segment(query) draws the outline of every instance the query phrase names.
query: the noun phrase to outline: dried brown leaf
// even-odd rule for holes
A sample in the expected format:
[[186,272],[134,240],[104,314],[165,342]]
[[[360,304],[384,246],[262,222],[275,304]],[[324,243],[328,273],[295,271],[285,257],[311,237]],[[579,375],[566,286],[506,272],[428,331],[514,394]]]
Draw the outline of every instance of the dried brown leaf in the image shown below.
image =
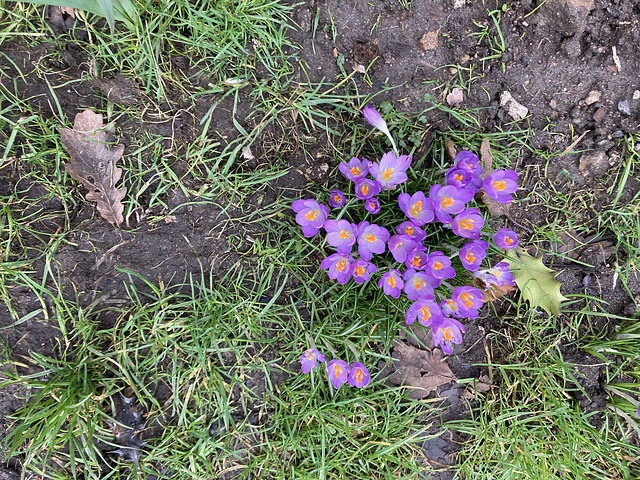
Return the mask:
[[444,147],[446,156],[452,161],[454,160],[457,153],[454,142],[450,139],[446,139],[444,143]]
[[121,179],[122,169],[116,167],[116,162],[123,156],[124,148],[122,144],[115,146],[108,144],[109,137],[101,115],[88,109],[76,115],[73,129],[64,128],[61,132],[61,141],[71,157],[71,162],[65,165],[67,172],[75,179],[83,184],[89,191],[86,196],[87,201],[96,201],[98,211],[103,218],[112,224],[120,225],[123,221],[123,213],[124,207],[121,202],[126,194],[126,187],[116,188],[116,183]]
[[488,291],[484,291],[484,295],[482,301],[485,303],[489,301],[494,301],[504,296],[513,291],[517,290],[517,287],[505,283],[504,285],[500,286],[493,285]]
[[[493,161],[489,139],[485,137],[482,142],[480,149],[481,158],[480,158],[483,168],[482,178],[485,178],[493,172]],[[491,217],[496,218],[505,215],[509,216],[508,204],[502,204],[491,198],[483,191],[482,194],[482,200],[486,205]]]
[[432,353],[398,341],[394,343],[393,364],[385,366],[385,374],[391,374],[386,383],[394,386],[402,386],[410,387],[408,394],[409,398],[418,399],[426,397],[439,386],[457,380],[442,357],[441,351],[437,348]]

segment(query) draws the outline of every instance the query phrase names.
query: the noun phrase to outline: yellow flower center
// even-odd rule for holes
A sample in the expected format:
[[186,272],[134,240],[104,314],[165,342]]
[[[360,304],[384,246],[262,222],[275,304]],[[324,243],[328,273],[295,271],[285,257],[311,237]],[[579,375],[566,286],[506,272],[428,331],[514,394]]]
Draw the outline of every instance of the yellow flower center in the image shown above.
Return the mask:
[[441,200],[441,207],[444,208],[449,207],[453,205],[454,201],[452,197],[443,197]]
[[336,265],[336,269],[338,272],[342,272],[345,268],[347,263],[346,260],[339,260]]
[[463,293],[460,295],[460,299],[462,299],[464,303],[467,308],[471,308],[473,305],[472,301],[470,299],[473,297],[469,294],[467,293]]
[[506,184],[504,181],[501,180],[497,181],[491,182],[495,190],[497,191],[501,191],[505,189],[506,188]]
[[363,379],[364,374],[360,368],[357,368],[356,371],[355,375],[356,381],[357,383],[361,383]]
[[388,168],[383,171],[382,178],[385,180],[389,180],[391,177],[394,171],[394,168]]
[[432,269],[439,270],[443,268],[443,264],[437,261],[435,261]]
[[340,377],[342,373],[342,370],[340,366],[340,365],[335,364],[337,365],[334,365],[334,373],[336,377]]
[[476,258],[472,252],[467,252],[466,256],[466,260],[468,263],[472,263],[475,262]]
[[341,197],[337,195],[334,196],[334,200],[335,202],[339,202],[341,201]]
[[450,299],[446,300],[446,301],[449,307],[450,308],[454,311],[457,311],[457,303]]
[[352,175],[356,176],[361,174],[361,170],[360,167],[356,167],[358,166],[351,168],[350,171]]
[[362,194],[366,196],[368,193],[369,188],[366,184],[362,186],[361,189]]
[[427,321],[430,319],[431,315],[430,309],[426,306],[421,309],[421,312],[423,320]]
[[507,245],[510,245],[515,241],[509,237],[505,237],[504,240]]
[[469,219],[462,219],[458,221],[458,223],[459,227],[463,229],[469,229],[467,230],[473,229],[473,224],[474,224],[473,220]]
[[374,235],[370,233],[369,233],[365,235],[365,239],[369,242],[373,243],[374,242],[377,240],[377,237]]
[[358,276],[362,276],[365,272],[365,267],[359,266],[357,266],[355,270],[356,275]]
[[305,216],[308,221],[312,221],[316,219],[318,215],[318,212],[314,210],[310,210]]
[[415,282],[415,286],[416,290],[420,290],[422,287],[426,286],[426,282],[422,280],[416,280]]
[[460,174],[455,174],[454,177],[456,181],[461,181],[463,180],[463,176]]
[[406,227],[405,229],[405,233],[410,236],[412,235],[414,231],[412,227]]
[[448,327],[446,328],[441,330],[445,339],[449,341],[452,340],[452,331],[450,327]]
[[390,287],[395,288],[396,284],[396,280],[394,276],[392,274],[388,279],[387,282]]
[[350,232],[346,230],[341,230],[340,235],[339,233],[339,238],[344,239],[346,239],[350,237]]
[[410,209],[410,213],[414,218],[418,217],[422,209],[422,203],[421,201],[417,201]]
[[412,260],[412,265],[416,267],[419,267],[421,264],[421,260],[419,256],[417,254]]

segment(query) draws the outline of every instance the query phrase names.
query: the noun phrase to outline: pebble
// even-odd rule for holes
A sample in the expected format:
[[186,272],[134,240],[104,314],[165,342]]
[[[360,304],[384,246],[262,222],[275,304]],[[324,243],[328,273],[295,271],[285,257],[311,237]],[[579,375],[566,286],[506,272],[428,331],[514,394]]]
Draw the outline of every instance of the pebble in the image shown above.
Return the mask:
[[640,99],[640,90],[635,90],[633,93],[633,99],[635,100]]
[[613,137],[611,138],[617,139],[622,138],[624,135],[625,134],[621,131],[623,130],[617,130],[613,132],[611,136]]
[[629,116],[631,116],[631,112],[629,102],[628,100],[623,100],[618,103],[618,110],[623,114]]
[[528,113],[528,109],[523,105],[517,102],[513,97],[508,91],[503,91],[500,97],[500,105],[506,107],[508,114],[515,120],[520,120],[526,117]]
[[607,107],[603,106],[599,108],[598,108],[594,114],[593,116],[593,120],[597,123],[601,122],[605,116],[606,112],[606,108]]
[[591,105],[599,101],[601,97],[601,92],[600,92],[596,90],[591,90],[588,94],[585,100],[585,104],[587,105]]

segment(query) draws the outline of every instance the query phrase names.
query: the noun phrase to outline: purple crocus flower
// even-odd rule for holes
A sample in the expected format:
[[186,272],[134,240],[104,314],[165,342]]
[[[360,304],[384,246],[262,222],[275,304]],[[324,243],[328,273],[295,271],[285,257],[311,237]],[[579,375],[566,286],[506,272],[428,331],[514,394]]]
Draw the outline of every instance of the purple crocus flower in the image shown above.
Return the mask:
[[403,288],[404,283],[401,272],[396,269],[392,269],[387,272],[383,274],[381,279],[378,282],[378,287],[383,289],[384,293],[394,298],[399,298]]
[[482,307],[483,303],[482,301],[483,295],[482,291],[474,287],[463,286],[455,288],[452,293],[452,299],[457,303],[461,317],[477,318],[478,314],[478,309]]
[[380,254],[384,252],[386,243],[389,239],[390,235],[387,229],[374,224],[370,224],[366,221],[362,221],[358,226],[358,236],[357,240],[358,244],[358,251],[361,258],[368,261],[371,260],[373,253]]
[[440,280],[454,278],[456,275],[455,269],[451,265],[451,260],[440,251],[434,251],[429,254],[428,259],[425,265],[425,272]]
[[515,286],[515,280],[513,275],[510,270],[510,265],[506,262],[500,262],[490,269],[476,272],[476,276],[485,282],[486,286],[485,290],[489,289],[492,284],[499,287],[504,285],[505,283],[510,285]]
[[300,358],[301,367],[301,371],[306,374],[309,374],[311,370],[317,366],[317,362],[322,362],[323,364],[326,360],[326,357],[315,348],[313,349],[308,349],[304,352]]
[[410,306],[405,316],[405,322],[409,325],[413,324],[417,318],[420,324],[426,327],[428,327],[434,324],[438,324],[442,322],[444,318],[440,307],[432,300],[423,298],[418,300]]
[[338,208],[344,206],[346,202],[346,200],[345,195],[339,190],[335,189],[330,192],[329,201],[329,205],[333,208]]
[[447,172],[445,176],[445,181],[446,185],[450,185],[454,186],[458,188],[468,187],[472,179],[472,175],[467,171],[463,169],[456,167],[451,167]]
[[342,219],[340,220],[327,220],[324,224],[324,228],[327,233],[326,239],[328,244],[336,248],[337,252],[343,254],[347,254],[351,252],[352,248],[356,241],[358,233],[358,229],[357,225],[349,222],[346,220]]
[[451,225],[451,227],[454,233],[465,238],[474,239],[480,239],[480,230],[484,225],[484,219],[477,208],[472,208],[464,211],[455,217]]
[[462,263],[464,268],[470,271],[477,271],[480,267],[483,260],[487,254],[488,243],[482,240],[473,240],[466,243],[461,249],[459,253],[459,257]]
[[350,370],[349,365],[344,360],[334,359],[329,361],[327,365],[327,370],[328,376],[332,384],[335,389],[339,389],[342,384],[348,382],[348,377]]
[[360,259],[355,260],[351,266],[351,273],[355,282],[361,284],[365,282],[370,280],[370,274],[377,272],[377,267],[373,264],[367,261]]
[[498,202],[506,204],[512,202],[511,194],[515,192],[518,188],[517,182],[516,182],[518,174],[512,170],[496,170],[484,179],[482,187],[487,195]]
[[451,224],[451,215],[457,214],[465,210],[466,204],[473,198],[474,194],[472,191],[466,188],[458,188],[452,185],[443,186],[436,184],[430,188],[429,197],[433,202],[435,214],[440,222],[447,224]]
[[425,268],[429,258],[428,250],[426,246],[421,245],[417,245],[414,249],[409,252],[405,261],[405,266],[409,269],[421,270]]
[[457,303],[452,299],[448,299],[441,301],[439,305],[441,309],[444,316],[448,316],[461,317],[460,310]]
[[396,232],[400,235],[407,235],[413,240],[418,243],[422,243],[426,238],[426,232],[421,228],[417,227],[414,223],[410,221],[406,221],[396,228]]
[[292,207],[296,215],[296,223],[302,226],[302,231],[305,237],[313,237],[322,227],[329,214],[329,210],[325,205],[319,204],[316,200],[310,199],[301,199],[293,202]]
[[358,362],[354,362],[349,368],[349,373],[348,382],[351,387],[355,387],[362,388],[370,384],[370,375],[367,369],[362,363]]
[[351,276],[351,265],[354,260],[351,255],[344,255],[339,253],[335,253],[324,259],[321,263],[321,268],[324,270],[328,270],[328,277],[335,280],[341,284],[346,284]]
[[391,252],[395,260],[400,263],[404,263],[406,260],[408,255],[412,250],[418,246],[418,244],[412,240],[409,236],[405,235],[394,235],[389,239],[388,244],[389,251]]
[[466,171],[473,176],[478,177],[482,176],[483,170],[477,155],[469,151],[463,150],[458,153],[454,159],[454,166],[462,169]]
[[344,162],[341,163],[338,168],[349,180],[354,182],[361,178],[364,178],[369,172],[368,160],[365,159],[362,161],[356,157],[353,157],[348,163]]
[[417,271],[413,269],[409,269],[404,272],[404,285],[403,289],[409,299],[409,300],[416,301],[423,298],[430,299],[434,299],[434,289],[440,285],[440,281],[426,274],[426,273]]
[[368,212],[372,214],[376,214],[380,212],[381,208],[381,207],[380,203],[378,199],[374,197],[365,200],[365,208]]
[[502,228],[496,232],[493,238],[496,244],[499,248],[506,249],[510,249],[514,248],[518,246],[518,238],[516,233],[512,230],[508,228]]
[[382,156],[379,164],[374,162],[369,163],[370,172],[375,179],[381,184],[383,189],[388,190],[394,189],[398,185],[405,182],[408,178],[406,172],[412,161],[411,155],[403,155],[396,157],[393,152],[388,152]]
[[399,206],[409,219],[417,226],[421,226],[431,222],[434,218],[434,208],[433,203],[429,198],[428,200],[422,191],[418,191],[411,196],[405,192],[399,195],[398,200]]
[[371,125],[384,133],[388,137],[391,142],[394,151],[397,155],[398,151],[395,143],[393,138],[390,133],[387,125],[385,121],[379,113],[372,107],[368,105],[365,105],[363,112],[366,121]]
[[361,178],[356,181],[355,186],[355,194],[358,199],[363,200],[369,199],[377,195],[381,190],[381,186],[379,182],[365,178]]
[[438,325],[432,325],[432,338],[434,345],[438,345],[447,354],[452,354],[453,351],[451,343],[458,344],[462,343],[462,335],[465,331],[464,327],[458,320],[448,317],[444,317],[443,321]]

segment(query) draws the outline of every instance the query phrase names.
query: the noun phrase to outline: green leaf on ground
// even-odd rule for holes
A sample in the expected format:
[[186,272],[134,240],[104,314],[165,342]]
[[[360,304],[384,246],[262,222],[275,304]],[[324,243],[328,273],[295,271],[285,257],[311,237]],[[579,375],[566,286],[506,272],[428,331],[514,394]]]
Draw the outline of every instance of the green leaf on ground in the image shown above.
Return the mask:
[[561,283],[554,278],[558,273],[544,265],[541,258],[533,257],[519,247],[511,251],[512,258],[507,260],[510,265],[510,269],[515,279],[516,284],[522,293],[522,297],[529,302],[531,307],[542,307],[548,314],[559,315],[562,301],[567,300],[560,292]]

